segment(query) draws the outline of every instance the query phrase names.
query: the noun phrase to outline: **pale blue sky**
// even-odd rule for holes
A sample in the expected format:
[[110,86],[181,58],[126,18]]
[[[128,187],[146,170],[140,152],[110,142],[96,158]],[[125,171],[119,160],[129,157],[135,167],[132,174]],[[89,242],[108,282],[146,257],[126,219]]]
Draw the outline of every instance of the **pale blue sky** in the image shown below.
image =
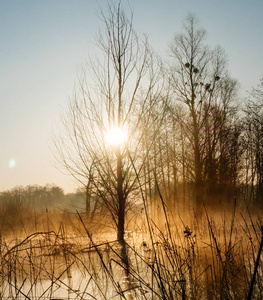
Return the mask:
[[[78,70],[84,65],[85,61],[94,51],[94,37],[102,25],[99,16],[99,6],[106,7],[107,1],[102,0],[0,0],[0,139],[1,143],[0,152],[0,191],[19,185],[55,183],[69,192],[75,187],[74,180],[60,173],[55,167],[55,161],[51,151],[52,145],[51,139],[52,129],[58,121],[60,110],[66,106],[67,101],[72,93]],[[224,48],[228,58],[230,75],[240,82],[240,95],[245,97],[245,92],[258,84],[260,79],[263,75],[263,40],[262,36],[263,26],[263,0],[257,0],[147,0],[130,0],[130,5],[134,12],[134,26],[139,33],[146,33],[154,49],[166,59],[168,54],[168,44],[172,41],[174,34],[182,30],[182,21],[189,11],[196,13],[202,25],[206,29],[208,34],[207,41],[210,46],[220,45]]]

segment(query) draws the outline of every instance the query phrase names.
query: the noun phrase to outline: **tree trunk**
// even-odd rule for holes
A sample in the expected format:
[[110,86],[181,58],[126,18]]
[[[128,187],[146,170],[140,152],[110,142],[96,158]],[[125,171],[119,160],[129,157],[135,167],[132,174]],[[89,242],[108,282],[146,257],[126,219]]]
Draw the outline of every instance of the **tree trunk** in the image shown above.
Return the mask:
[[91,213],[91,205],[90,200],[91,196],[90,189],[90,185],[89,182],[86,188],[86,214],[88,218],[90,217]]
[[118,215],[118,228],[117,239],[120,240],[124,240],[124,236],[125,208],[125,198],[123,192],[123,185],[122,166],[122,156],[120,152],[120,148],[118,148],[117,153],[117,186],[118,202],[119,206]]

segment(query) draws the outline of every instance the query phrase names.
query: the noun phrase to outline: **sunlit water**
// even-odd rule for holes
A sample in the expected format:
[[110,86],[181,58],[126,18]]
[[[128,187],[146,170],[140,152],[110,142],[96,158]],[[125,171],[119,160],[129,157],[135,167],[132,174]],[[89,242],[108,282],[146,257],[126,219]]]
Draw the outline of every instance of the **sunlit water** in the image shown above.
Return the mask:
[[[18,240],[2,244],[0,278],[0,299],[106,299],[139,299],[184,299],[188,297],[204,299],[217,299],[221,294],[221,298],[228,297],[238,299],[248,291],[248,285],[245,275],[254,271],[255,252],[251,252],[252,248],[247,252],[241,252],[243,259],[238,256],[239,242],[232,245],[228,257],[221,252],[221,259],[215,250],[215,246],[209,246],[208,241],[200,240],[197,247],[196,239],[189,230],[185,230],[183,236],[172,242],[163,236],[152,244],[149,239],[145,239],[146,234],[141,232],[128,233],[126,237],[129,262],[129,272],[125,271],[120,244],[114,240],[115,235],[100,236],[100,240],[95,238],[96,245],[86,236],[76,237],[54,234],[38,235],[26,240]],[[260,282],[258,282],[254,294],[254,299],[260,299]],[[220,272],[224,271],[223,266],[227,272],[227,286]],[[258,272],[259,277],[262,278],[262,267]],[[169,295],[163,298],[162,289]],[[221,249],[225,249],[225,244],[221,243]],[[107,238],[110,242],[101,242]],[[226,293],[222,293],[225,288]]]
[[[121,258],[119,242],[106,243],[96,248],[82,247],[82,252],[75,246],[63,245],[58,242],[52,244],[50,241],[36,240],[31,240],[31,243],[26,243],[14,250],[2,260],[2,265],[1,299],[122,299],[121,294],[128,299],[148,299],[147,294],[149,294],[148,286],[151,286],[151,275],[145,266],[151,258],[151,252],[145,246],[136,248],[136,253],[139,254],[135,262],[134,250],[129,249],[129,254],[131,266],[141,273],[137,277],[127,277]],[[12,248],[10,244],[8,248]]]

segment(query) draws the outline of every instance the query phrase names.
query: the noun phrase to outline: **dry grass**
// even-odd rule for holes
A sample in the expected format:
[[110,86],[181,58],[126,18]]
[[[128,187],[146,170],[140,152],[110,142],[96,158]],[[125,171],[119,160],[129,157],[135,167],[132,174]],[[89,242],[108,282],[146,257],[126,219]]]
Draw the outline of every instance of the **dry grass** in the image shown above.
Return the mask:
[[24,235],[2,235],[1,242],[0,299],[188,299],[253,299],[263,299],[263,285],[261,280],[263,264],[260,255],[262,248],[262,225],[259,219],[248,214],[244,215],[236,212],[234,207],[232,213],[216,217],[210,213],[204,212],[202,219],[186,218],[175,216],[170,216],[168,210],[158,217],[163,221],[153,220],[148,216],[148,224],[137,223],[136,230],[127,232],[125,248],[129,259],[129,264],[124,263],[122,250],[118,241],[114,240],[113,232],[95,223],[91,224],[84,216],[72,215],[60,215],[59,220],[51,213],[41,216],[30,234],[26,235],[29,231],[24,225]]

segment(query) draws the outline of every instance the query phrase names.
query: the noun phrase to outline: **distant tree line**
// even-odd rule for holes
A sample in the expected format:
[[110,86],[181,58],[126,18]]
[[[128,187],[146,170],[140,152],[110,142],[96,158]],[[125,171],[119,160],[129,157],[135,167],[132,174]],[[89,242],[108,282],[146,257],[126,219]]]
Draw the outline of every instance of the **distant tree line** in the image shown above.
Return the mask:
[[21,186],[16,187],[10,190],[7,190],[0,193],[0,206],[2,210],[9,205],[10,209],[15,208],[22,207],[22,206],[38,210],[38,211],[45,210],[49,208],[54,207],[58,204],[61,203],[64,197],[64,193],[62,189],[54,185],[39,186],[37,185],[30,185],[25,187]]
[[76,212],[77,209],[80,213],[86,210],[85,205],[85,199],[86,195],[84,190],[79,189],[74,192],[67,194],[64,193],[63,189],[55,185],[51,184],[48,184],[44,186],[36,185],[18,186],[11,189],[0,192],[0,212],[2,216],[9,214],[11,215],[20,210],[34,211],[38,213],[43,213],[56,210],[57,211],[65,211]]

